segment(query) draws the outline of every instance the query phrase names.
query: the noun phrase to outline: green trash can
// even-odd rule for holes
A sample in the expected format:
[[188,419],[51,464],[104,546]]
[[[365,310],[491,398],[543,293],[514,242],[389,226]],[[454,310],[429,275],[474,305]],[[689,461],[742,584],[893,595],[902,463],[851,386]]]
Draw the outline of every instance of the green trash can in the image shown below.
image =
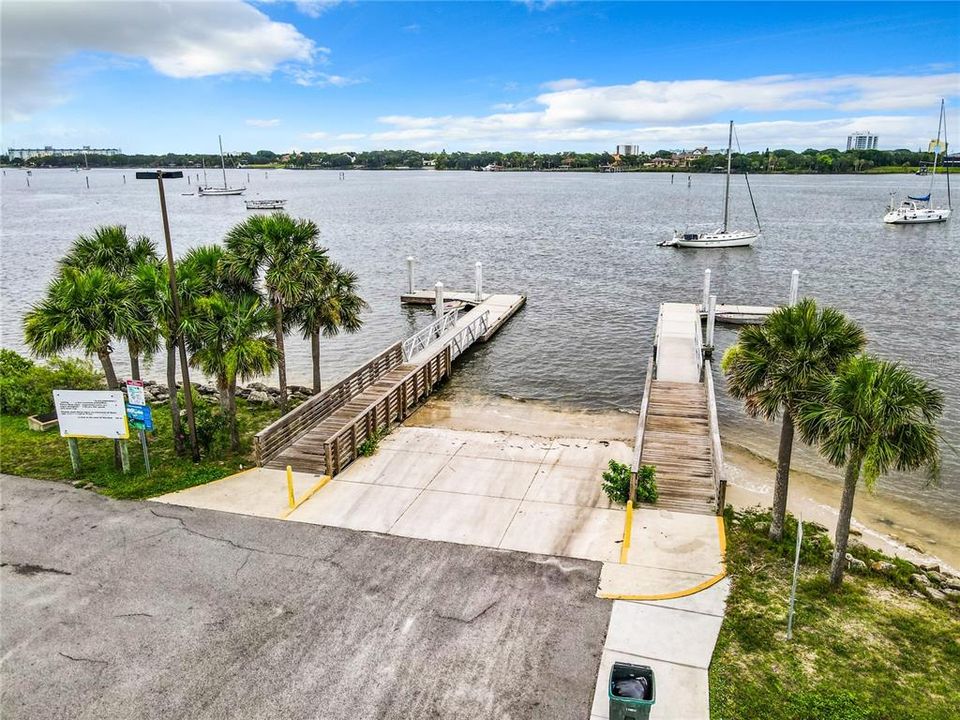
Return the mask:
[[608,687],[609,709],[609,720],[647,720],[656,698],[654,671],[649,666],[629,664],[617,661],[612,666]]

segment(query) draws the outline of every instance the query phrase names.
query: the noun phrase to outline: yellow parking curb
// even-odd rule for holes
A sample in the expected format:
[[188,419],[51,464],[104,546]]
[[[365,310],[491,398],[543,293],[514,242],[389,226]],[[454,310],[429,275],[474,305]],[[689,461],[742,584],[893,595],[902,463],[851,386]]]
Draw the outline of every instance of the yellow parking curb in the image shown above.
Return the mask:
[[[710,588],[727,576],[725,557],[726,549],[726,541],[723,517],[717,515],[718,536],[721,554],[721,564],[723,568],[720,573],[690,588],[669,593],[658,594],[632,595],[605,593],[598,593],[597,597],[604,599],[634,601],[652,601],[673,599],[689,596]],[[624,552],[621,548],[621,564],[624,560]]]

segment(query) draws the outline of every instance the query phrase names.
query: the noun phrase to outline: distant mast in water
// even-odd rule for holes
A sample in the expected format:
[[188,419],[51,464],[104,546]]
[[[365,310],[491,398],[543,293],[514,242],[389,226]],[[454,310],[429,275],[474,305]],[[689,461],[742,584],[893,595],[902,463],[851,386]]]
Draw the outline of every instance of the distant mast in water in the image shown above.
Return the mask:
[[240,195],[247,189],[243,187],[232,188],[228,186],[225,168],[225,163],[222,146],[222,138],[218,134],[218,139],[221,161],[221,165],[224,183],[222,188],[216,187],[211,187],[206,184],[206,174],[204,168],[204,187],[198,188],[198,195],[203,196],[227,196]]

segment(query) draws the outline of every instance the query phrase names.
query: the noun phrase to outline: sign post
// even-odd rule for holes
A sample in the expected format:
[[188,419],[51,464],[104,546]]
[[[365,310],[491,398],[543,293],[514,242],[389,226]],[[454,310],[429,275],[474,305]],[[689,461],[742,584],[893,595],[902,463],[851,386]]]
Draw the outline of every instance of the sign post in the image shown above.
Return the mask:
[[[53,394],[61,436],[67,439],[72,464],[75,474],[80,472],[80,462],[77,438],[103,438],[117,440],[126,440],[129,436],[129,427],[125,410],[123,393],[119,391],[94,391],[54,390]],[[129,471],[129,460],[126,443],[120,443],[121,458],[125,474]]]
[[128,404],[126,410],[129,426],[137,430],[139,437],[144,460],[144,464],[147,474],[151,472],[148,446],[146,436],[146,431],[153,430],[152,416],[150,408],[146,404],[142,381],[128,380],[126,384]]

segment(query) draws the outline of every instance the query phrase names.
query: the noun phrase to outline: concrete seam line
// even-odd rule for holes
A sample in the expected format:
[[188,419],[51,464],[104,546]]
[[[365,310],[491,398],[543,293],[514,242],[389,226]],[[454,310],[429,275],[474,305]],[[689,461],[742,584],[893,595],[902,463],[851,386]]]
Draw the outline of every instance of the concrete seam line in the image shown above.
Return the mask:
[[621,545],[620,558],[620,564],[626,564],[628,557],[632,534],[632,528],[633,504],[631,500],[628,500],[626,508],[624,526],[623,537]]
[[294,506],[283,512],[279,517],[282,519],[286,518],[314,495],[317,492],[321,489],[332,479],[331,476],[324,475],[321,480],[308,490],[299,500],[295,502]]
[[718,539],[721,553],[721,572],[705,581],[687,589],[669,593],[641,595],[630,595],[598,592],[597,597],[604,599],[632,601],[651,601],[675,599],[692,595],[707,589],[718,583],[727,576],[725,555],[726,549],[726,540],[723,516],[717,516]]

